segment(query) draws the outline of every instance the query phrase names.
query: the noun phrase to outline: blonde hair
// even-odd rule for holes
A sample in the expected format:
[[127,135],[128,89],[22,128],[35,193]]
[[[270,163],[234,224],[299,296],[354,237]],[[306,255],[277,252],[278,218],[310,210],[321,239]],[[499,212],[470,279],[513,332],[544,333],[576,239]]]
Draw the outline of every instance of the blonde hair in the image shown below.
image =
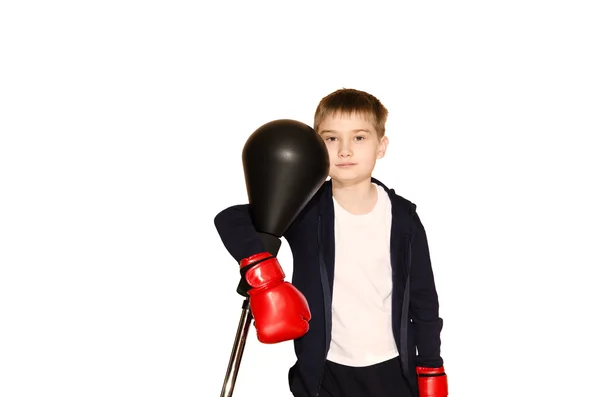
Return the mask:
[[343,88],[335,91],[322,98],[317,107],[314,117],[314,123],[313,127],[315,131],[319,132],[319,127],[325,117],[339,114],[344,115],[361,115],[369,119],[375,127],[378,138],[380,139],[385,136],[388,111],[378,98],[364,91],[347,88]]

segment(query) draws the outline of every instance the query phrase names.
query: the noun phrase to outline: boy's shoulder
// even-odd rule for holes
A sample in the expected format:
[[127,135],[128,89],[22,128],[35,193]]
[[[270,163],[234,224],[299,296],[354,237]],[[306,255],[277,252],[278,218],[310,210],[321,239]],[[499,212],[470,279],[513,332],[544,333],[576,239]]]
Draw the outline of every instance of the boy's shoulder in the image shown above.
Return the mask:
[[394,189],[388,187],[378,180],[374,178],[372,178],[373,183],[377,184],[383,188],[389,195],[392,206],[392,215],[396,222],[395,222],[397,229],[394,229],[398,232],[413,235],[419,232],[423,227],[417,211],[417,204],[396,193]]
[[414,215],[416,212],[417,205],[408,199],[398,194],[394,189],[387,186],[382,182],[377,179],[372,177],[372,182],[382,187],[386,192],[389,196],[395,209],[400,212],[410,216]]

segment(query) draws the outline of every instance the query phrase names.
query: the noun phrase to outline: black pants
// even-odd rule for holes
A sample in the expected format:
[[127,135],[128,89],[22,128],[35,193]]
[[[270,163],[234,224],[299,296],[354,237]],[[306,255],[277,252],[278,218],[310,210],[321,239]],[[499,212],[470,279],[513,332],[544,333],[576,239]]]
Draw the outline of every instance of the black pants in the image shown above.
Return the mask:
[[400,360],[398,357],[393,359],[367,367],[351,367],[327,361],[319,395],[319,397],[413,397],[401,371]]

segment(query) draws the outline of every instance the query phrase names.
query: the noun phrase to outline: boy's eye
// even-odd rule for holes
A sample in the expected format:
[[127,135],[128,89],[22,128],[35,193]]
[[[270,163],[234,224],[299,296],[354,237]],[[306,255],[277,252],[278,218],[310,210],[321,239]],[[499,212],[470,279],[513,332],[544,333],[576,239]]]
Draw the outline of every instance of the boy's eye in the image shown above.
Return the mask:
[[367,138],[364,136],[356,136],[357,141],[358,140],[363,140]]
[[330,136],[331,137],[326,137],[325,140],[328,141],[333,141],[337,139],[336,137]]

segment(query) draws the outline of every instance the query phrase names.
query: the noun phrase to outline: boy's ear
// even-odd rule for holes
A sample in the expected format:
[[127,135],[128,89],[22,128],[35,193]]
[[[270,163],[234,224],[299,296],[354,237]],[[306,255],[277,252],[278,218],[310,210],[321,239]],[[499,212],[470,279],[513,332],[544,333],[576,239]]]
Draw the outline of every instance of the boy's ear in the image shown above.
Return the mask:
[[389,145],[389,140],[387,136],[385,136],[381,138],[379,145],[377,156],[378,159],[380,159],[384,157],[387,149],[388,143]]

